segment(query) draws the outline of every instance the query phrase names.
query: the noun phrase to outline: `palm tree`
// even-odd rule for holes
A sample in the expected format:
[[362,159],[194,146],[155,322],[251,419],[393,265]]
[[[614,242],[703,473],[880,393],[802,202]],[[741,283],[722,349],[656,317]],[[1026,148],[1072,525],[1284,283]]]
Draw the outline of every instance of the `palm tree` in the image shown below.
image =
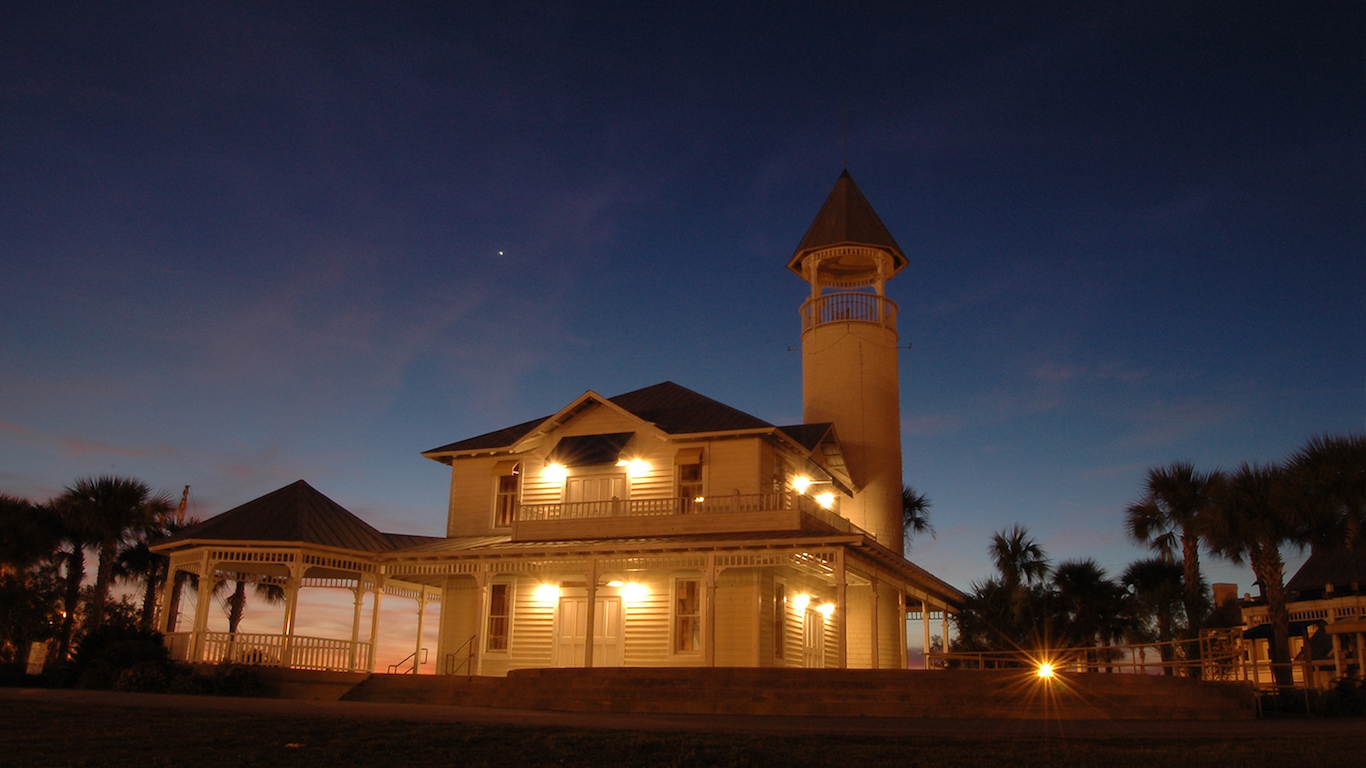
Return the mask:
[[85,549],[93,543],[84,523],[70,499],[63,495],[49,501],[49,509],[60,524],[59,549],[54,555],[64,568],[62,600],[63,614],[59,635],[59,645],[56,658],[65,659],[69,655],[79,609],[81,585],[85,577]]
[[1042,583],[1049,571],[1049,561],[1037,541],[1028,535],[1027,529],[1016,523],[1008,529],[994,534],[989,550],[995,565],[1002,577],[1003,586],[1011,590],[1018,590],[1022,587]]
[[1334,436],[1325,435],[1312,437],[1290,460],[1289,469],[1299,476],[1309,507],[1312,541],[1315,547],[1355,549],[1366,537],[1366,434]]
[[1294,485],[1296,477],[1276,465],[1251,465],[1245,463],[1227,478],[1206,530],[1210,550],[1234,563],[1250,562],[1266,602],[1273,633],[1271,655],[1278,685],[1292,685],[1289,649],[1289,622],[1284,585],[1284,562],[1279,548],[1286,544],[1302,544],[1309,539],[1302,508],[1298,507],[1302,494]]
[[168,514],[172,504],[166,495],[154,495],[149,486],[140,481],[112,476],[101,476],[96,478],[83,478],[67,488],[63,494],[76,509],[81,523],[89,533],[98,551],[98,568],[89,614],[89,629],[97,629],[102,623],[118,555],[133,533],[143,527],[156,516]]
[[[236,633],[245,612],[247,580],[240,578],[234,581],[234,587],[232,593],[224,600],[224,604],[228,611],[229,631],[230,635]],[[283,587],[271,582],[255,582],[253,590],[255,594],[269,604],[279,604],[285,600],[285,593]],[[226,580],[219,585],[226,585]]]
[[[1156,557],[1135,561],[1128,566],[1121,578],[1121,582],[1131,593],[1137,621],[1140,627],[1155,623],[1155,632],[1149,631],[1147,639],[1163,643],[1159,647],[1159,655],[1164,662],[1171,662],[1174,658],[1173,647],[1167,643],[1175,639],[1175,619],[1183,604],[1183,568],[1167,558]],[[1175,670],[1169,666],[1164,666],[1164,674],[1173,675]]]
[[48,507],[33,504],[26,499],[0,494],[0,575],[11,572],[22,573],[32,566],[50,558],[57,548],[60,535],[60,525]]
[[1144,544],[1168,558],[1173,557],[1179,543],[1183,571],[1184,607],[1188,623],[1193,631],[1199,628],[1205,613],[1205,602],[1199,564],[1199,549],[1203,526],[1210,513],[1222,475],[1219,471],[1198,474],[1190,462],[1177,461],[1168,466],[1150,469],[1145,484],[1143,497],[1128,506],[1126,522],[1129,536],[1137,543]]
[[183,523],[176,523],[172,515],[157,512],[141,531],[136,532],[134,541],[119,554],[115,569],[116,578],[124,582],[142,587],[143,597],[138,626],[145,630],[150,630],[154,621],[158,595],[165,582],[169,568],[169,558],[165,555],[152,552],[150,546],[198,521],[193,520]]
[[929,509],[932,505],[930,500],[926,495],[917,493],[913,487],[904,485],[902,495],[903,526],[904,536],[903,549],[904,553],[909,553],[911,549],[911,542],[915,537],[928,532],[931,536],[935,536],[935,532],[929,518]]
[[1068,640],[1079,646],[1088,647],[1097,645],[1106,646],[1123,635],[1126,592],[1109,578],[1102,567],[1092,558],[1064,561],[1054,569],[1052,579],[1057,598],[1068,622]]

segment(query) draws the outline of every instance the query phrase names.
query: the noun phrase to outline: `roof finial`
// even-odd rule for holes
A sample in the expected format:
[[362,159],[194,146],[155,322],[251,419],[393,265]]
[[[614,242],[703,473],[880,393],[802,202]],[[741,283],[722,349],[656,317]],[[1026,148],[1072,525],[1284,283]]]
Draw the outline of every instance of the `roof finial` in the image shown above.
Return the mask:
[[848,166],[847,159],[847,131],[845,121],[845,102],[844,97],[841,97],[841,127],[843,150],[843,170],[846,171]]

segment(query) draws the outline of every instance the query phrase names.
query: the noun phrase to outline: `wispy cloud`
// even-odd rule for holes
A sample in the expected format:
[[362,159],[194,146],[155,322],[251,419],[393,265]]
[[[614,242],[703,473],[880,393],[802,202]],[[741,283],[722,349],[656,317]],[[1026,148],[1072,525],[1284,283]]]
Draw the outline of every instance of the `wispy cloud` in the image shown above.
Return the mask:
[[116,445],[99,441],[77,438],[58,439],[58,450],[64,457],[81,459],[96,456],[113,456],[135,458],[164,457],[172,455],[176,452],[169,447],[159,446],[148,448],[138,448]]
[[31,436],[31,431],[23,426],[4,422],[0,422],[0,431],[7,432],[23,437]]

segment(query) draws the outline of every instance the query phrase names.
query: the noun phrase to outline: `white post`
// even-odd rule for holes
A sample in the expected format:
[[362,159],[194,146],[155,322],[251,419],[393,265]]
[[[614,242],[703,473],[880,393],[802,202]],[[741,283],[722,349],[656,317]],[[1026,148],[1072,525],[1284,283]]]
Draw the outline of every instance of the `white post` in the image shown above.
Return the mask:
[[942,647],[944,653],[950,653],[949,630],[949,614],[946,604],[941,612],[942,626]]
[[374,673],[377,660],[377,647],[380,622],[381,600],[383,593],[384,577],[377,573],[373,581],[373,590],[374,598],[372,608],[372,615],[370,631],[370,645],[367,665],[370,671]]
[[193,633],[190,645],[191,650],[190,657],[187,661],[198,663],[203,661],[205,637],[207,631],[208,609],[215,585],[215,576],[216,564],[209,561],[206,551],[201,567]]
[[364,574],[357,573],[357,585],[353,588],[354,603],[353,620],[349,661],[349,671],[358,671],[358,661],[359,623],[361,619],[364,593]]
[[302,567],[296,562],[290,565],[285,587],[286,607],[283,623],[283,635],[281,651],[281,666],[285,668],[292,668],[292,658],[293,636],[295,631],[297,611],[298,595],[301,584]]
[[597,582],[598,578],[595,559],[590,559],[590,567],[586,575],[587,589],[584,668],[588,669],[593,667],[594,645],[595,639],[596,597]]
[[426,589],[425,585],[419,585],[417,621],[417,629],[414,654],[413,659],[413,672],[414,676],[418,675],[420,670],[423,639],[426,599]]
[[878,590],[879,584],[875,571],[870,578],[871,600],[871,668],[876,669],[880,668],[879,649],[879,597]]
[[708,554],[707,565],[703,580],[703,623],[704,665],[711,667],[715,667],[715,612],[717,577],[714,555]]
[[847,577],[844,550],[840,549],[837,553],[836,572],[837,585],[836,605],[838,669],[847,669]]
[[159,613],[156,624],[157,629],[163,634],[170,634],[172,630],[171,625],[173,621],[172,609],[176,602],[173,598],[179,569],[169,566],[166,581],[162,588],[162,598]]
[[923,660],[925,669],[930,669],[930,661],[927,655],[931,652],[930,644],[931,640],[929,620],[929,613],[930,607],[927,599],[922,596],[921,601],[921,611]]

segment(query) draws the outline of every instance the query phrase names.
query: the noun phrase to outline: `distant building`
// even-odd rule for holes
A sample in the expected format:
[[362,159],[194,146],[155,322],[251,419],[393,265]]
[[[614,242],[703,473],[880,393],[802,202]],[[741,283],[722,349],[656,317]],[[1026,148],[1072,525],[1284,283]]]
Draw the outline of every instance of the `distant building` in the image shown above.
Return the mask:
[[[907,258],[845,171],[788,263],[812,288],[801,308],[804,424],[776,426],[670,382],[611,397],[588,391],[551,415],[435,448],[422,454],[452,468],[447,529],[443,539],[381,534],[301,481],[181,533],[156,548],[172,556],[172,569],[201,575],[199,611],[187,632],[162,621],[178,658],[209,661],[237,657],[296,668],[372,669],[381,594],[416,599],[420,618],[429,602],[441,602],[437,672],[498,675],[517,668],[563,666],[691,666],[901,668],[907,666],[907,614],[919,615],[923,644],[928,645],[931,613],[946,624],[964,595],[903,557],[897,308],[884,294],[885,283],[907,265]],[[285,587],[288,608],[281,634],[246,637],[207,632],[208,592],[216,580],[274,580]],[[293,631],[298,590],[309,585],[352,589],[356,608],[350,639],[298,638]],[[360,637],[366,594],[371,597],[370,638]],[[170,586],[165,604],[177,602]]]
[[[1366,657],[1366,562],[1366,550],[1315,551],[1287,583],[1291,657],[1296,660],[1294,674],[1297,682],[1304,682],[1306,670],[1311,670],[1310,685],[1326,688],[1333,679],[1363,675],[1362,659]],[[1268,664],[1271,626],[1265,601],[1248,598],[1243,603],[1244,637],[1252,662],[1259,666],[1258,682],[1271,682]]]

